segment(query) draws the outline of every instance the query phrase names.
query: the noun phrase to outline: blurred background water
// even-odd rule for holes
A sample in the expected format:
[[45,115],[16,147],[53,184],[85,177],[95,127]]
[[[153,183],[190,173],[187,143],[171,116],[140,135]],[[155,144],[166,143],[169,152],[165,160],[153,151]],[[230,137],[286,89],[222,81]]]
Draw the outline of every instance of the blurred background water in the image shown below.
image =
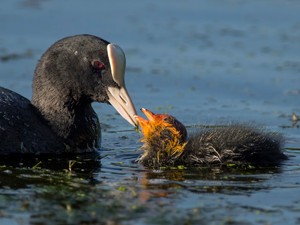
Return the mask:
[[175,116],[191,129],[204,124],[227,124],[233,121],[259,124],[272,131],[278,131],[286,137],[285,151],[291,158],[280,167],[261,170],[186,170],[156,171],[147,170],[133,162],[139,155],[139,136],[109,105],[93,104],[102,122],[103,136],[101,154],[104,158],[100,161],[81,158],[73,159],[76,163],[70,172],[67,160],[62,159],[59,165],[55,160],[38,158],[30,162],[22,161],[7,165],[6,160],[0,170],[0,224],[175,224],[179,222],[188,224],[295,224],[300,222],[300,199],[299,195],[300,181],[300,135],[299,122],[292,122],[292,113],[300,114],[299,98],[300,94],[300,2],[293,0],[265,0],[257,1],[228,0],[144,1],[130,0],[126,1],[68,0],[64,1],[50,0],[2,0],[0,10],[0,84],[31,99],[31,88],[32,76],[36,63],[44,51],[57,40],[70,35],[85,33],[93,34],[118,44],[124,49],[127,59],[126,84],[137,109],[145,107],[157,112],[169,113]]

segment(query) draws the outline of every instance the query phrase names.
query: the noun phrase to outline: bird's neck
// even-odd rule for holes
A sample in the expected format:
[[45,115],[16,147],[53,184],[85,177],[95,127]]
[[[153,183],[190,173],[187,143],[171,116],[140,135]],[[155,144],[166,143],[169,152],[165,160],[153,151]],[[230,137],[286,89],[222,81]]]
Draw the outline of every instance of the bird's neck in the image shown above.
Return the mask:
[[63,93],[62,96],[60,92],[53,90],[46,92],[48,93],[42,91],[42,88],[37,91],[33,92],[32,104],[39,110],[42,115],[48,122],[54,132],[59,136],[65,140],[65,144],[71,147],[75,147],[83,149],[90,148],[98,147],[100,143],[100,126],[97,115],[92,108],[91,103],[85,99],[77,99],[70,97],[70,93]]

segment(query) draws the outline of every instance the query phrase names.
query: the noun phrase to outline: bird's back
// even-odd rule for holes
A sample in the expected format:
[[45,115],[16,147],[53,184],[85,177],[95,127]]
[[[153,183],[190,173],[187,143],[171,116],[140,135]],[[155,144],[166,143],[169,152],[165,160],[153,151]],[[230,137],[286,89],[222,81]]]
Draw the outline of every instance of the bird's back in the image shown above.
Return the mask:
[[54,153],[60,151],[63,147],[63,142],[57,141],[60,139],[53,132],[46,122],[41,116],[37,109],[31,104],[29,100],[14,92],[4,88],[0,87],[0,154],[25,153]]

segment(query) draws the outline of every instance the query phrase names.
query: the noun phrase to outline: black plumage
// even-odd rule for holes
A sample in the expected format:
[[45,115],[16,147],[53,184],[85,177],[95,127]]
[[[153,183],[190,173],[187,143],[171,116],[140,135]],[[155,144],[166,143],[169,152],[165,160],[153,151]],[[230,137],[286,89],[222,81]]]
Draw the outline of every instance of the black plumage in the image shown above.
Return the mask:
[[92,102],[102,102],[112,104],[123,117],[134,126],[136,121],[133,117],[135,110],[131,100],[126,90],[124,82],[125,56],[122,50],[116,45],[108,42],[98,37],[90,35],[77,35],[62,39],[53,44],[42,56],[35,69],[32,87],[33,91],[32,102],[16,93],[0,87],[0,154],[17,154],[21,153],[52,154],[91,152],[100,146],[101,133],[99,120],[91,105]]

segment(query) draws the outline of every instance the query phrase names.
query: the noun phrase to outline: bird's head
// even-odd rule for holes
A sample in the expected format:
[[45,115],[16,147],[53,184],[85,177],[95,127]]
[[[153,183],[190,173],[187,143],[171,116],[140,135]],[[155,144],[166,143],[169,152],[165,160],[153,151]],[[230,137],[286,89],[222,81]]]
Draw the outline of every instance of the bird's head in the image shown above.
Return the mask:
[[143,136],[141,140],[144,144],[142,148],[144,151],[143,155],[139,158],[141,163],[147,166],[156,167],[160,167],[166,164],[170,165],[183,153],[184,149],[186,143],[187,133],[185,126],[173,116],[166,114],[156,114],[147,109],[143,108],[140,110],[146,115],[147,119],[145,119],[137,115],[135,117],[141,128]]
[[57,105],[56,101],[68,101],[64,104],[72,103],[70,107],[75,107],[83,103],[89,104],[94,101],[99,102],[105,102],[110,104],[131,124],[135,126],[136,122],[134,116],[136,113],[135,108],[125,86],[124,76],[125,72],[126,60],[123,50],[117,45],[106,41],[98,37],[91,35],[77,35],[62,39],[53,44],[43,55],[36,68],[33,84],[33,102],[40,108],[51,108],[47,104]]

